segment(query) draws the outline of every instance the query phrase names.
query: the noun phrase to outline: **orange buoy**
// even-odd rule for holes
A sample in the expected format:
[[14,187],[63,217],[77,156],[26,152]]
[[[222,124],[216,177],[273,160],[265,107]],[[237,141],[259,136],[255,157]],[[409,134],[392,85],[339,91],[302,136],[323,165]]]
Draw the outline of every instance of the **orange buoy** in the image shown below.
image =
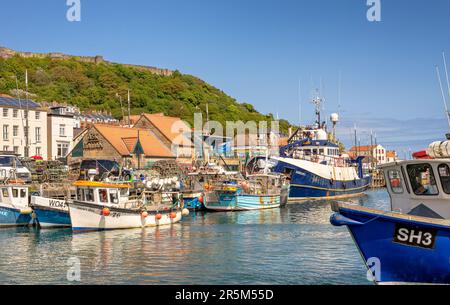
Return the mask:
[[141,214],[142,217],[145,218],[148,216],[148,212],[147,211],[143,211]]
[[199,202],[203,204],[204,203],[204,199],[203,196],[200,196],[198,199]]
[[171,212],[170,214],[170,218],[174,219],[175,217],[176,219],[177,214],[175,212]]
[[102,209],[102,215],[105,216],[109,216],[110,215],[110,211],[109,208],[106,207]]
[[155,215],[155,218],[158,220],[160,220],[162,217],[163,216],[159,213]]

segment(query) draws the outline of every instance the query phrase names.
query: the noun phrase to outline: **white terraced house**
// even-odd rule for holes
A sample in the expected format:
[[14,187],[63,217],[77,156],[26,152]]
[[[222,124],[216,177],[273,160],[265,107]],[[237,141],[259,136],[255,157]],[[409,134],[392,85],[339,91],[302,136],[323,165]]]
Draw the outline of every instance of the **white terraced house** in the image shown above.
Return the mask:
[[[16,153],[23,157],[40,156],[45,160],[47,157],[47,113],[39,104],[29,100],[28,101],[0,95],[0,151],[4,151]],[[26,144],[27,120],[28,115],[28,148]]]

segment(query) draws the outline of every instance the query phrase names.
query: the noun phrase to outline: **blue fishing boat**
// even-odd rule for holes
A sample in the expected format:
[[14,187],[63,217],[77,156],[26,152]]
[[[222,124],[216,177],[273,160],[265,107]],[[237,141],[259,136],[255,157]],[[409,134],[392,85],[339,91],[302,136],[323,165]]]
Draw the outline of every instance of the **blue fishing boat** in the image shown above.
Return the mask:
[[31,224],[32,218],[32,210],[28,204],[28,186],[23,184],[10,182],[7,184],[0,184],[0,227],[27,226]]
[[[365,175],[362,168],[362,156],[352,160],[348,155],[341,154],[338,146],[334,140],[335,136],[329,137],[325,127],[325,123],[320,121],[320,111],[322,99],[318,97],[312,100],[316,107],[317,120],[314,126],[307,127],[298,129],[290,138],[287,145],[280,148],[280,157],[271,157],[272,169],[273,172],[280,173],[288,176],[290,180],[290,188],[289,201],[296,201],[320,199],[339,199],[364,195],[363,194],[371,184],[371,175]],[[338,114],[332,114],[331,120],[335,125],[338,120]]]
[[392,163],[381,166],[387,185],[387,189],[391,199],[389,211],[383,211],[341,203],[332,203],[333,214],[330,220],[333,225],[347,227],[374,281],[379,284],[400,283],[419,283],[450,284],[450,265],[449,261],[450,247],[450,155],[446,149],[446,145],[450,146],[450,141],[436,143],[440,148],[433,152],[433,145],[428,149],[429,155],[426,159],[417,159]]
[[289,186],[283,176],[271,174],[250,175],[247,180],[238,182],[236,181],[228,181],[224,182],[219,186],[213,187],[213,189],[206,192],[205,201],[205,206],[207,210],[222,211],[237,211],[254,210],[276,208],[284,204],[283,199],[286,200],[289,190]]
[[30,205],[35,213],[37,222],[41,228],[71,227],[71,224],[68,205],[65,199],[55,198],[49,198],[40,196],[36,196],[32,195]]
[[203,192],[201,191],[184,191],[181,193],[185,208],[196,211],[202,210],[206,209],[203,203]]

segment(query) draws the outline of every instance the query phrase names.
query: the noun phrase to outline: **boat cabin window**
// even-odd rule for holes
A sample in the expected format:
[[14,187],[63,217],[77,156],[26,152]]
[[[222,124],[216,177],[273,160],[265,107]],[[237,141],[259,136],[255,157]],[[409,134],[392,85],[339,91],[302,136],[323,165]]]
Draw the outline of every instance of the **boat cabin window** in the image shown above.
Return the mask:
[[107,189],[99,189],[98,191],[99,197],[99,201],[102,203],[108,203],[108,193]]
[[94,193],[93,189],[89,188],[79,188],[78,191],[78,200],[89,202],[94,202]]
[[121,188],[120,191],[120,195],[121,197],[125,197],[128,196],[128,189],[126,188]]
[[413,191],[417,195],[438,195],[438,191],[437,187],[436,182],[432,168],[430,164],[415,164],[411,165],[407,165],[407,170],[410,181]]
[[397,170],[389,170],[388,173],[388,177],[392,192],[398,194],[399,194],[403,193],[403,189],[402,185],[401,176],[400,172]]
[[323,154],[322,155],[324,154],[324,149],[319,149],[319,154]]
[[77,192],[76,196],[77,200],[81,200],[79,201],[83,200],[82,194],[82,190],[81,188],[77,188]]
[[13,198],[18,198],[19,192],[20,191],[16,188],[13,188],[12,190],[12,194]]
[[7,188],[2,188],[2,191],[3,197],[8,198],[9,197],[8,190]]
[[447,164],[442,164],[438,166],[438,170],[442,186],[443,189],[446,194],[450,194],[450,170]]
[[118,199],[118,190],[116,189],[110,189],[110,202],[113,203],[117,204],[119,202]]
[[313,150],[313,155],[317,155],[317,149],[313,149],[312,152]]
[[26,190],[24,189],[20,189],[20,196],[21,198],[25,198],[26,196]]
[[311,150],[309,149],[305,149],[304,152],[305,157],[306,156],[310,156],[311,154]]

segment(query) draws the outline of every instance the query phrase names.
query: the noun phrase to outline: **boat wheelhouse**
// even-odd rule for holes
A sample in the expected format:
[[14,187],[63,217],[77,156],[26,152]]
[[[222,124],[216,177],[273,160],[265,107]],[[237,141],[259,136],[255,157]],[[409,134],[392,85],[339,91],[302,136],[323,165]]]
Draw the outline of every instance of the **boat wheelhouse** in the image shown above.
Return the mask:
[[284,176],[275,174],[257,174],[248,176],[246,180],[237,181],[225,181],[211,187],[205,194],[205,209],[217,211],[235,211],[254,210],[276,208],[282,206],[287,202],[287,198],[289,191],[289,185]]
[[24,184],[20,183],[12,183],[10,180],[10,183],[4,184],[0,184],[0,227],[27,226],[31,224],[32,218],[32,210],[29,206],[28,190],[28,186]]
[[162,195],[158,192],[153,192],[145,191],[141,192],[139,196],[134,198],[130,197],[130,185],[90,181],[77,181],[73,184],[77,187],[76,194],[76,199],[69,203],[69,208],[72,227],[74,231],[121,229],[172,224],[181,220],[182,212],[177,198],[174,197],[173,203],[166,203],[162,202]]
[[383,211],[340,203],[335,203],[331,206],[334,212],[330,220],[333,225],[347,227],[366,265],[373,272],[375,283],[429,283],[450,284],[450,266],[449,262],[450,244],[450,159],[418,159],[392,163],[381,166],[387,183],[387,189],[391,198],[389,211]]

